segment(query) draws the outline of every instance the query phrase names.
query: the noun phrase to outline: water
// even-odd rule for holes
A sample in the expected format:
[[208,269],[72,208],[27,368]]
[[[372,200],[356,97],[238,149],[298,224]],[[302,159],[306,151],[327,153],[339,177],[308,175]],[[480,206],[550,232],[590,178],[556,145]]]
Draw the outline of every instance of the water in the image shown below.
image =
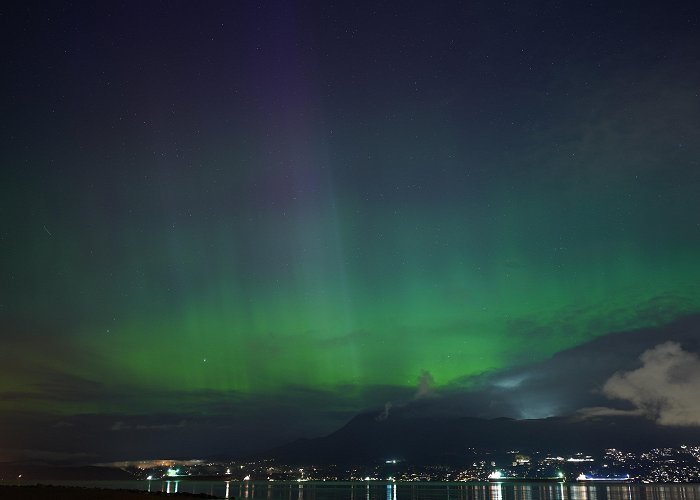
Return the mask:
[[181,481],[154,480],[150,481],[128,481],[52,482],[52,484],[118,489],[136,489],[154,492],[173,493],[179,492],[204,493],[222,498],[242,500],[700,500],[700,484],[680,485],[595,484],[559,483],[509,483],[505,484],[416,482],[400,483],[372,482],[300,482]]

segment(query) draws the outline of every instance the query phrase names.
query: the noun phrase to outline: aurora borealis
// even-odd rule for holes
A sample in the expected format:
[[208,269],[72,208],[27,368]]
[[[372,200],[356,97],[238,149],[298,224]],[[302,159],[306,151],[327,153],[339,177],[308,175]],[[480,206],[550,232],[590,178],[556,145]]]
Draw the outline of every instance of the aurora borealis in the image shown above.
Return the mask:
[[[209,435],[194,415],[234,423],[230,436],[246,435],[260,415],[272,413],[293,432],[326,432],[359,410],[411,397],[427,375],[433,391],[467,393],[487,377],[525,367],[614,332],[659,328],[700,311],[700,68],[697,6],[607,2],[565,7],[552,2],[340,3],[255,2],[221,3],[172,2],[83,4],[18,2],[1,13],[11,35],[4,59],[0,236],[0,402],[7,442],[0,451],[13,458],[22,449],[106,455],[111,438],[98,438],[93,448],[72,448],[57,438],[28,439],[22,419],[47,428],[84,426],[94,435],[112,435],[132,421],[151,429],[194,426],[191,436]],[[549,416],[560,406],[554,402],[509,416]],[[156,443],[133,448],[133,456],[177,451]],[[273,445],[274,439],[253,433],[242,446]]]

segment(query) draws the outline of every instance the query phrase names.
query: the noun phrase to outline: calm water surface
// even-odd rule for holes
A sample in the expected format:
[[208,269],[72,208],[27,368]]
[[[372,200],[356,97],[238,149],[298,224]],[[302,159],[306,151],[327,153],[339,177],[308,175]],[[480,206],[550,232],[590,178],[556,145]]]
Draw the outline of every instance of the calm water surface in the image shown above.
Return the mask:
[[419,483],[351,482],[227,482],[171,481],[155,480],[151,481],[130,481],[110,482],[102,481],[80,482],[53,482],[53,484],[120,489],[136,489],[154,492],[174,493],[178,492],[205,493],[222,498],[245,500],[485,500],[700,500],[700,485],[651,485],[619,484],[514,483],[502,484],[474,483],[439,483],[435,482]]

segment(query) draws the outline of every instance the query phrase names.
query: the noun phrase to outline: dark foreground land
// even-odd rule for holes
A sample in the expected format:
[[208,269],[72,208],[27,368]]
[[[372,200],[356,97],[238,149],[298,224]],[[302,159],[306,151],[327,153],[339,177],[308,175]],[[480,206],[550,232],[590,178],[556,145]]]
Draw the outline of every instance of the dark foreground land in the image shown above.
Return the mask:
[[217,497],[205,494],[175,493],[168,494],[160,492],[151,493],[140,491],[93,488],[71,487],[42,485],[18,486],[0,485],[0,499],[5,500],[120,500],[151,500],[163,498],[183,500],[198,499],[212,499]]

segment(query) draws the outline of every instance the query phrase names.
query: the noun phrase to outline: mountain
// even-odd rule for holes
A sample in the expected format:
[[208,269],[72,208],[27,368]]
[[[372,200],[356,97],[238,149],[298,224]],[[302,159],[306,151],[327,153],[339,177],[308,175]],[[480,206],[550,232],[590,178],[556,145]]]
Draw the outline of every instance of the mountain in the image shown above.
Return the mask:
[[467,459],[468,448],[502,451],[511,450],[551,452],[560,454],[578,452],[595,453],[609,447],[632,451],[668,446],[678,446],[685,443],[700,444],[700,428],[662,427],[647,419],[629,416],[601,417],[585,419],[557,417],[531,420],[518,420],[506,418],[488,419],[414,415],[410,412],[393,412],[389,418],[378,419],[379,411],[359,414],[340,429],[324,437],[300,440],[271,450],[263,456],[286,463],[351,464],[367,464],[394,458],[417,463],[431,463],[458,464]]
[[120,469],[108,467],[84,465],[86,466],[65,466],[44,464],[22,463],[0,463],[0,481],[12,481],[18,483],[29,481],[42,480],[129,480],[134,478],[132,474]]

